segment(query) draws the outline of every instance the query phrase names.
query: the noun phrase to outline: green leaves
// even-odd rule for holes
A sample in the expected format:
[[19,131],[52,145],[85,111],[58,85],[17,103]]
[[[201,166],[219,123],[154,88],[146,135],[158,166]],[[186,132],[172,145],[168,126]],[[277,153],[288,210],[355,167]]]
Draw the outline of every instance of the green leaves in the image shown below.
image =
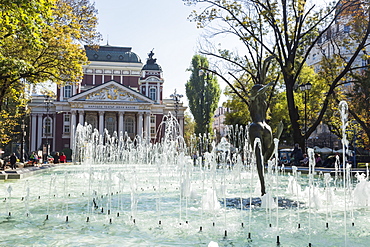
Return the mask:
[[[192,59],[192,65],[189,69],[192,73],[189,80],[186,84],[186,93],[189,103],[189,107],[195,121],[195,134],[204,133],[211,133],[211,125],[212,117],[217,107],[221,92],[220,87],[215,76],[208,72],[208,61],[205,56],[198,55],[194,55]],[[200,70],[202,70],[204,74],[199,74]]]
[[0,0],[0,109],[12,106],[7,103],[9,98],[14,97],[14,100],[21,100],[14,90],[21,80],[34,84],[50,81],[60,84],[79,82],[83,76],[82,66],[88,62],[84,51],[83,44],[93,45],[98,43],[101,35],[96,31],[97,23],[97,11],[91,3],[87,0]]

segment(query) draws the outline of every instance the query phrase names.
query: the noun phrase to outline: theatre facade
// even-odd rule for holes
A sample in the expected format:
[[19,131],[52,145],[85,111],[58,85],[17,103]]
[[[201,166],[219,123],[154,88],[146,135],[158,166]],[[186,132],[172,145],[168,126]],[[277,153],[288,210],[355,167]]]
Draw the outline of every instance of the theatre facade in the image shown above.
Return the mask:
[[132,47],[118,47],[106,45],[108,46],[101,46],[96,50],[85,47],[86,54],[90,63],[84,67],[84,76],[81,82],[58,87],[55,96],[37,95],[32,95],[30,105],[30,133],[29,152],[43,150],[44,153],[60,152],[66,149],[72,149],[74,140],[74,131],[78,124],[89,124],[103,134],[105,130],[110,134],[127,135],[132,139],[138,136],[148,139],[153,142],[157,141],[157,130],[164,116],[170,113],[177,117],[182,133],[184,126],[184,112],[186,108],[178,100],[164,99],[163,91],[164,81],[162,68],[157,62],[152,51],[149,53],[145,64],[142,63],[140,57],[132,51]]

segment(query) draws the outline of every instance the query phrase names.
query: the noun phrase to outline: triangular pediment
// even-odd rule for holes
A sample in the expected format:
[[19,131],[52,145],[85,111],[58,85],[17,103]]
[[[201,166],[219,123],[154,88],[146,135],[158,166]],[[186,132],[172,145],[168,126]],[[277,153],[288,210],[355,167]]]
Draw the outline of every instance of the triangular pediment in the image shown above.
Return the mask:
[[67,101],[72,102],[80,101],[89,102],[117,102],[138,103],[152,103],[150,104],[156,103],[144,95],[121,84],[117,82],[113,81],[108,82],[104,83],[95,87],[85,91],[72,97]]

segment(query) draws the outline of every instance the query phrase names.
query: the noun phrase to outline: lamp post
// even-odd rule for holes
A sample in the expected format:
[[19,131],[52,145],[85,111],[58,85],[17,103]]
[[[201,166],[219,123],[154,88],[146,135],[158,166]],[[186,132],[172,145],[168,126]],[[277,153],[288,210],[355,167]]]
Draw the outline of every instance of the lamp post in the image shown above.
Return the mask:
[[308,83],[299,85],[299,89],[304,92],[304,133],[305,149],[306,151],[307,145],[307,111],[307,99],[309,95],[308,96],[309,91],[312,87],[312,85],[309,81]]
[[20,160],[23,164],[24,160],[24,146],[25,138],[24,138],[26,133],[25,132],[25,126],[26,128],[24,121],[24,119],[22,119],[21,130],[22,128],[22,133],[21,148],[21,155]]
[[178,115],[178,114],[180,99],[184,96],[180,94],[177,94],[176,89],[175,89],[173,94],[170,95],[171,99],[172,97],[175,102],[175,115],[177,121]]
[[[51,97],[48,95],[46,95],[45,98],[45,106],[47,114],[46,113],[47,117],[45,121],[45,129],[44,127],[46,142],[46,157],[45,161],[47,162],[48,161],[48,157],[50,153],[49,146],[49,139],[48,139],[51,129],[51,123],[49,117],[49,112],[51,105]],[[47,124],[48,122],[48,126]]]

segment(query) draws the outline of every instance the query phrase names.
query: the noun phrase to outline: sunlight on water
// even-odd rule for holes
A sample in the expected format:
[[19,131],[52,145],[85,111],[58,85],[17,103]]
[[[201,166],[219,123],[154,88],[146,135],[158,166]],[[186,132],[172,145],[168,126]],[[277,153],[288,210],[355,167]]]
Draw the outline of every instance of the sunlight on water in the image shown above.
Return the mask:
[[[332,177],[328,172],[318,176],[312,163],[311,174],[303,175],[293,167],[291,173],[285,172],[272,160],[265,172],[267,194],[260,199],[258,175],[246,136],[246,130],[241,127],[229,130],[229,139],[224,138],[218,145],[208,136],[193,136],[191,145],[187,147],[181,135],[177,121],[170,114],[164,120],[158,132],[159,143],[153,144],[144,138],[138,137],[133,140],[123,133],[110,135],[106,133],[102,136],[90,126],[77,126],[74,151],[75,163],[58,167],[22,180],[6,180],[0,193],[1,246],[20,246],[24,245],[45,246],[87,245],[94,246],[276,246],[278,241],[281,246],[333,246],[365,246],[370,241],[369,222],[370,184],[366,174],[353,176],[349,171],[343,177],[343,170]],[[201,148],[204,152],[204,160],[197,158],[195,165],[190,154]]]

